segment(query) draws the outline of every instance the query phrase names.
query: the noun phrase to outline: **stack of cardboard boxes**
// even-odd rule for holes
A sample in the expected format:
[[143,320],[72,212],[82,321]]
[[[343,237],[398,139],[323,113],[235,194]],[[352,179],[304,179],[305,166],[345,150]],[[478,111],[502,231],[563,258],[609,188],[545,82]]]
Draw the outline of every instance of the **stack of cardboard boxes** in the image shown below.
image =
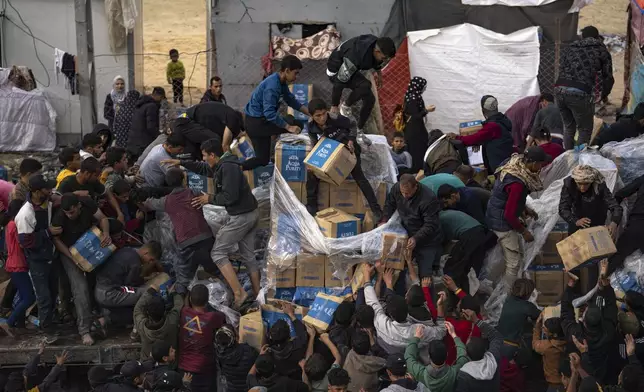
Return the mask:
[[540,294],[536,302],[541,306],[549,306],[558,303],[560,300],[567,281],[562,260],[558,253],[556,244],[568,236],[567,229],[567,225],[558,225],[550,232],[544,245],[540,253],[533,261],[530,267],[534,274],[535,287]]
[[278,141],[275,147],[275,169],[279,171],[281,175],[288,184],[298,200],[301,202],[306,202],[306,185],[307,171],[304,163],[306,157],[310,150],[310,146],[305,143],[286,143]]

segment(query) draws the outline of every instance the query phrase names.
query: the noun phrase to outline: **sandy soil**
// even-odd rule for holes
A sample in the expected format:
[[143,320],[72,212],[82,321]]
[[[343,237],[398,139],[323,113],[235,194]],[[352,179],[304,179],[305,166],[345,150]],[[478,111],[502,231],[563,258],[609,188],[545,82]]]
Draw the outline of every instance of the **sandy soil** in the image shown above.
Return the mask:
[[[628,15],[626,10],[630,0],[595,0],[592,4],[582,9],[579,18],[579,29],[591,25],[597,27],[601,34],[616,34],[625,36],[627,19]],[[609,98],[613,105],[620,106],[624,91],[624,52],[612,54],[614,71],[615,84]]]
[[166,64],[170,61],[168,53],[170,49],[175,48],[180,52],[180,59],[186,69],[186,79],[184,83],[184,104],[198,103],[207,85],[207,62],[206,57],[209,53],[196,53],[207,49],[207,27],[206,23],[207,15],[206,5],[211,3],[206,0],[143,0],[143,8],[142,12],[144,23],[143,33],[144,37],[144,79],[146,91],[150,91],[155,86],[165,87],[168,98],[172,97],[172,90],[166,79]]

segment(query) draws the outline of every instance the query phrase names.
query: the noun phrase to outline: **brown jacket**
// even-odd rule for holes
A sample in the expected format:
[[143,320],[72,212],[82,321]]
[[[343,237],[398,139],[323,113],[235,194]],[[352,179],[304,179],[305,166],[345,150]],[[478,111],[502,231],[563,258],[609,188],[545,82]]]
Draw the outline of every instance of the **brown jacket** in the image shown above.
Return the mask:
[[441,172],[440,170],[449,167],[458,167],[462,162],[459,153],[448,138],[444,137],[439,141],[434,141],[435,145],[429,154],[426,154],[426,160],[425,162],[431,171],[424,174],[427,176]]
[[379,390],[379,385],[378,372],[384,368],[386,364],[386,360],[377,356],[365,355],[359,355],[352,349],[347,355],[343,368],[347,371],[351,381],[348,387],[348,392],[359,392],[363,387],[366,392],[375,392]]
[[533,350],[543,356],[543,363],[545,379],[550,384],[561,384],[561,377],[559,371],[560,357],[565,354],[566,340],[559,340],[541,339],[541,333],[540,322],[534,325],[532,342]]

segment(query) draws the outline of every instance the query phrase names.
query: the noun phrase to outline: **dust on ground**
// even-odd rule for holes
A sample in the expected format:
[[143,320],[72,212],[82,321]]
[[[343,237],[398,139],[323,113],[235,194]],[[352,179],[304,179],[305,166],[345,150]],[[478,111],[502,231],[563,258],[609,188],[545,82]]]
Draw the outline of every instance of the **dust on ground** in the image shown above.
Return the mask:
[[143,0],[142,10],[143,22],[143,50],[145,54],[144,59],[144,83],[146,91],[151,91],[154,86],[161,86],[165,88],[167,97],[171,102],[172,92],[171,85],[166,82],[166,65],[170,61],[168,53],[170,49],[177,49],[180,53],[180,59],[183,63],[186,70],[186,78],[184,82],[184,103],[188,106],[192,103],[198,103],[207,85],[207,57],[210,53],[195,53],[206,50],[209,27],[206,21],[208,14],[206,7],[211,2],[207,0]]

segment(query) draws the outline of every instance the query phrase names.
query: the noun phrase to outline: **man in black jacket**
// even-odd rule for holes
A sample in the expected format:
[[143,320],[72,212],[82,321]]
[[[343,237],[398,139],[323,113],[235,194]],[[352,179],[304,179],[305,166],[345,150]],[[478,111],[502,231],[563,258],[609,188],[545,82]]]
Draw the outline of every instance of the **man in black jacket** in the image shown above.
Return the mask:
[[379,38],[371,34],[367,34],[352,38],[344,42],[330,54],[327,64],[327,73],[333,86],[331,111],[337,114],[343,90],[347,88],[351,90],[351,93],[344,103],[342,108],[345,113],[350,113],[350,107],[362,99],[362,107],[357,122],[358,131],[362,132],[375,103],[375,97],[371,90],[371,82],[362,75],[361,71],[375,70],[377,74],[377,87],[382,87],[382,80],[381,71],[396,54],[396,48],[392,39],[388,37]]
[[598,30],[591,25],[582,29],[582,38],[569,45],[563,52],[560,63],[559,76],[555,84],[555,98],[560,111],[564,127],[564,147],[568,150],[574,148],[575,143],[574,138],[577,131],[579,132],[577,144],[587,144],[590,140],[593,128],[594,102],[593,92],[597,76],[601,77],[602,96],[608,96],[612,89],[614,82],[611,56],[599,36]]
[[217,135],[222,141],[222,148],[224,153],[229,150],[232,140],[238,137],[243,130],[243,122],[241,113],[222,103],[218,102],[207,102],[192,106],[187,110],[186,116],[176,119],[173,124],[173,133],[178,133],[182,135],[187,142],[183,153],[191,153],[196,160],[201,157],[200,145],[207,140],[211,139]]
[[144,276],[149,274],[160,258],[162,253],[162,246],[157,241],[150,241],[138,249],[127,247],[117,250],[110,258],[96,270],[96,281],[95,296],[97,303],[107,309],[111,308],[130,307],[132,311],[142,294],[148,289],[144,285]]
[[631,209],[624,232],[620,235],[616,245],[617,252],[609,258],[609,262],[608,273],[609,275],[617,269],[621,267],[626,257],[638,249],[644,252],[644,242],[642,242],[642,234],[644,231],[644,175],[642,175],[615,193],[615,199],[620,205],[622,201],[637,192],[637,197]]
[[145,150],[148,145],[156,139],[159,134],[159,111],[161,101],[166,100],[165,91],[162,87],[154,87],[152,94],[141,97],[135,106],[135,110],[133,115],[131,128],[129,133],[128,146],[128,150],[135,159]]
[[210,102],[220,102],[227,105],[226,99],[222,92],[223,88],[223,84],[222,80],[219,76],[215,76],[210,79],[210,86],[208,90],[204,94],[199,103]]
[[639,103],[635,109],[632,117],[618,120],[617,122],[612,124],[607,128],[602,129],[594,139],[591,144],[596,145],[600,148],[609,142],[620,142],[626,139],[637,137],[644,134],[644,103]]
[[229,325],[225,325],[215,332],[214,342],[217,354],[217,358],[227,392],[245,392],[248,390],[247,385],[247,377],[256,360],[258,355],[257,350],[245,343],[238,343],[235,330]]
[[[405,174],[401,176],[400,181],[393,186],[388,195],[385,203],[382,224],[386,223],[397,210],[402,224],[409,237],[407,244],[407,251],[413,252],[413,256],[417,261],[419,268],[419,275],[421,279],[432,275],[432,271],[437,272],[440,267],[440,257],[442,253],[442,245],[443,237],[439,219],[440,203],[436,196],[428,187],[420,186],[412,174]],[[397,292],[404,294],[406,289],[396,286]],[[399,282],[406,280],[399,278]]]
[[[382,216],[382,211],[379,205],[374,191],[370,184],[367,180],[362,170],[360,157],[361,149],[356,140],[357,133],[355,128],[355,124],[348,118],[341,115],[329,114],[326,103],[321,99],[316,98],[310,101],[308,106],[312,119],[308,125],[309,135],[313,147],[318,141],[319,137],[326,137],[343,143],[356,157],[356,163],[351,174],[367,201],[374,216],[373,221],[379,222]],[[317,212],[317,200],[319,184],[319,179],[311,173],[308,174],[306,187],[307,189],[307,209],[313,217]]]
[[233,291],[235,298],[234,306],[238,309],[246,302],[251,302],[251,298],[243,289],[237,278],[236,273],[227,256],[237,243],[242,261],[249,271],[254,293],[258,295],[260,288],[260,275],[254,252],[255,233],[259,219],[258,204],[242,171],[240,163],[237,157],[228,152],[222,154],[221,140],[216,137],[205,142],[201,146],[204,162],[169,160],[163,162],[175,165],[180,164],[190,171],[214,178],[216,190],[215,195],[202,194],[193,199],[193,206],[199,208],[209,203],[225,207],[229,217],[217,234],[215,245],[212,251],[212,259],[220,270]]

